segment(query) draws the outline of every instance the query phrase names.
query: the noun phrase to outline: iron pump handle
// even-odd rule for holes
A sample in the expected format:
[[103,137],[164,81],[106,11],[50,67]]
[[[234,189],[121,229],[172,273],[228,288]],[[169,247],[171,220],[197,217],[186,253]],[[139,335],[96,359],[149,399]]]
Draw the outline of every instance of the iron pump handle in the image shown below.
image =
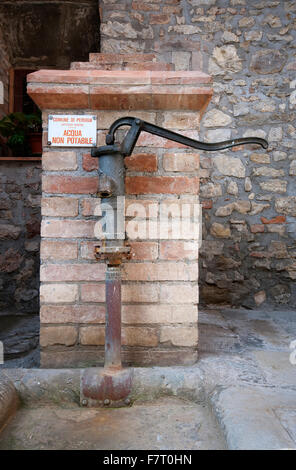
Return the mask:
[[[268,143],[265,139],[256,137],[249,137],[233,139],[214,143],[201,142],[190,138],[169,130],[134,117],[124,117],[115,121],[110,127],[106,139],[106,146],[95,148],[92,149],[91,153],[92,157],[98,157],[102,155],[110,154],[115,152],[119,152],[124,156],[130,156],[136,144],[138,138],[141,132],[144,131],[157,136],[168,139],[193,148],[206,151],[214,151],[221,150],[244,144],[256,144],[261,145],[264,149],[268,149]],[[115,133],[121,126],[130,126],[130,128],[121,144],[115,144]]]

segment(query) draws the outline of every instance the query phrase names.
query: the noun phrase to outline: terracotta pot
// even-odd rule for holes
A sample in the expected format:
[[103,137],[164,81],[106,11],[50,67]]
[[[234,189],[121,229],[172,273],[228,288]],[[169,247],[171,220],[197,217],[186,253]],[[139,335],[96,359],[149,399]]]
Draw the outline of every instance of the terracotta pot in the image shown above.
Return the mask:
[[28,134],[28,139],[31,151],[31,152],[33,155],[42,153],[42,133],[30,133],[32,134]]

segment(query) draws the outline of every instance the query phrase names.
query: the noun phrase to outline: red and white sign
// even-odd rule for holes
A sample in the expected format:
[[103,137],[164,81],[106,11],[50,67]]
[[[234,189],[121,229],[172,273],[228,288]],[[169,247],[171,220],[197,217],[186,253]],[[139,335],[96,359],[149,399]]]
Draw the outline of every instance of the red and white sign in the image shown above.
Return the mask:
[[48,144],[52,146],[73,147],[89,147],[96,146],[97,122],[97,117],[94,115],[73,115],[69,114],[65,115],[49,115],[48,120]]

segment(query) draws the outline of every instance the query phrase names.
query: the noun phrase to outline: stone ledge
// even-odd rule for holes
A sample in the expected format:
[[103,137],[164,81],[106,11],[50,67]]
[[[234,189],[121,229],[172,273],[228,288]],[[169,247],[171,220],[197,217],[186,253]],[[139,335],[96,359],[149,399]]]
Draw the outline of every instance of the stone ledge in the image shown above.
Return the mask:
[[28,75],[28,93],[41,109],[74,109],[121,110],[185,110],[198,111],[203,114],[212,96],[211,77],[199,71],[136,71],[122,70],[116,71],[94,70],[41,70]]
[[[86,369],[65,369],[6,369],[5,372],[16,388],[19,396],[23,405],[27,406],[31,406],[51,404],[68,405],[79,404],[80,400],[80,379],[83,375]],[[169,396],[174,395],[182,398],[186,397],[195,401],[200,401],[204,400],[203,377],[202,372],[195,368],[189,367],[184,368],[180,367],[156,367],[152,368],[133,368],[133,376],[132,401],[139,400],[152,400],[160,396]]]

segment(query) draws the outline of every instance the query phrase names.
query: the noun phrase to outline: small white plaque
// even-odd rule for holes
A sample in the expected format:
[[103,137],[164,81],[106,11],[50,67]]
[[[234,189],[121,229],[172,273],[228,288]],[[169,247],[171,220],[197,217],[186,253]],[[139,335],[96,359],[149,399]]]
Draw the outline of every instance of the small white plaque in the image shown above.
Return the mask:
[[97,119],[96,115],[78,115],[66,114],[64,115],[61,114],[57,115],[49,115],[48,120],[48,145],[54,146],[71,147],[89,147],[96,146],[97,123]]

